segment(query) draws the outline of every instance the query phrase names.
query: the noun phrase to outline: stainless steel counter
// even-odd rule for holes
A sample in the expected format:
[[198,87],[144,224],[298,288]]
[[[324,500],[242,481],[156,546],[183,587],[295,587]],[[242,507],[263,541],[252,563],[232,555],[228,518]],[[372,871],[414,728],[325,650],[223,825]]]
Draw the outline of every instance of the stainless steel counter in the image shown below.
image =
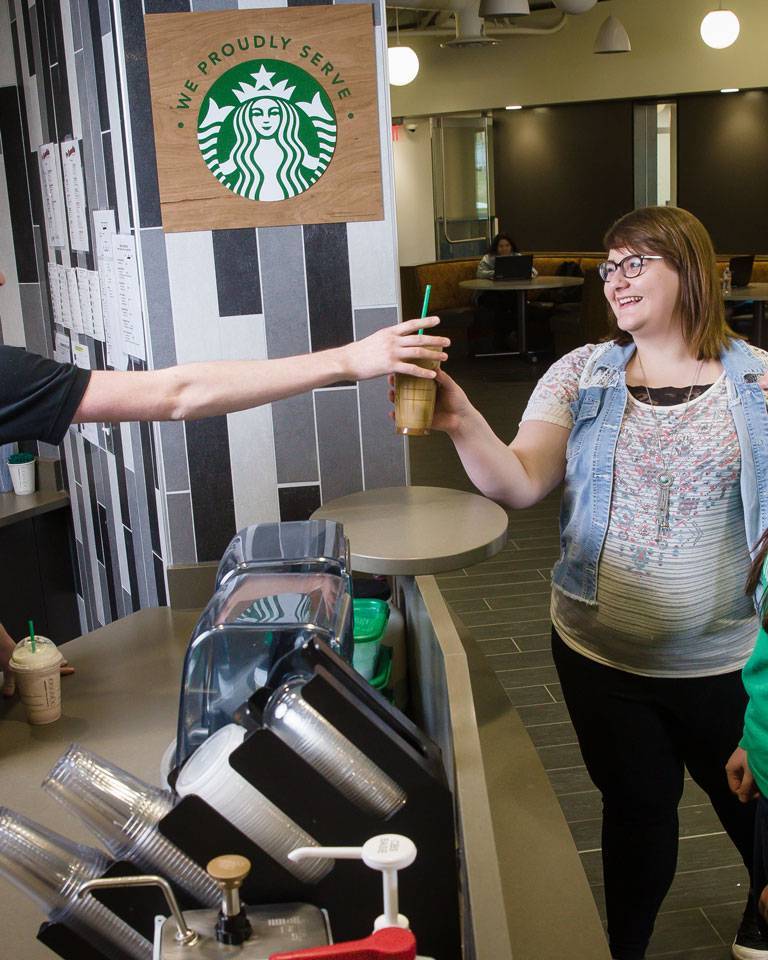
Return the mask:
[[[417,720],[441,746],[457,804],[462,868],[467,896],[464,914],[466,960],[544,960],[565,955],[571,960],[607,960],[609,956],[596,910],[569,831],[529,737],[473,642],[452,617],[433,578],[427,576],[400,581],[408,627],[411,682]],[[29,727],[18,702],[0,703],[0,803],[18,810],[79,842],[95,843],[88,833],[38,788],[42,778],[71,742],[76,741],[150,782],[159,783],[159,758],[175,734],[181,660],[199,612],[147,609],[69,643],[64,649],[78,671],[63,682],[63,718],[50,726]],[[34,939],[41,917],[29,899],[0,880],[0,942],[16,944],[15,956],[29,960],[51,960],[54,955]]]

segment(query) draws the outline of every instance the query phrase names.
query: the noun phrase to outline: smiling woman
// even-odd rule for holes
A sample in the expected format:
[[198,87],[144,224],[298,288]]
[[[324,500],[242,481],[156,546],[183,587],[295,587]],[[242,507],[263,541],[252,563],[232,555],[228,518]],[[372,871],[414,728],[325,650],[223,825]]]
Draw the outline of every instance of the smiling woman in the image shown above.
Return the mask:
[[[748,867],[752,867],[753,807],[741,804],[728,790],[723,767],[740,740],[746,699],[739,674],[751,652],[757,625],[753,598],[743,593],[752,548],[762,532],[761,517],[768,516],[768,418],[762,388],[768,385],[768,354],[736,338],[725,322],[711,239],[702,224],[690,213],[670,206],[635,210],[612,225],[604,240],[609,255],[600,268],[613,317],[611,340],[578,348],[555,363],[535,387],[516,438],[506,447],[456,384],[442,371],[433,427],[448,432],[472,481],[488,496],[514,509],[535,504],[563,481],[559,559],[552,573],[553,658],[588,771],[603,797],[603,866],[611,956],[617,960],[642,960],[657,913],[676,872],[678,811],[685,767],[710,798],[720,820]],[[733,948],[734,958],[768,960],[768,942],[759,931],[754,900],[749,900]]]

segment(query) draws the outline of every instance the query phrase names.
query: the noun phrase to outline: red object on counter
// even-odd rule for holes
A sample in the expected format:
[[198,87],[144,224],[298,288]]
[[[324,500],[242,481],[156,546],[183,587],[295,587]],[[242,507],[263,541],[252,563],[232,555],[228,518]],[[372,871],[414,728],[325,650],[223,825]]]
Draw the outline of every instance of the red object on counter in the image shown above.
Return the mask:
[[270,954],[269,960],[322,960],[322,958],[338,958],[338,960],[416,960],[416,942],[413,933],[409,930],[397,927],[385,927],[363,939],[314,948]]

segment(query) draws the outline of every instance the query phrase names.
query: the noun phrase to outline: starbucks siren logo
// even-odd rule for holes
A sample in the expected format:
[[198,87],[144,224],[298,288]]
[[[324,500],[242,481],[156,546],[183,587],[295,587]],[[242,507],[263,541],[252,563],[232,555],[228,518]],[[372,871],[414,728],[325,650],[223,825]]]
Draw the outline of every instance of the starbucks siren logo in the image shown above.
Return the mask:
[[302,68],[276,60],[253,60],[236,66],[224,73],[211,87],[203,99],[198,116],[198,142],[204,161],[215,177],[228,189],[246,199],[264,201],[282,200],[302,194],[319,179],[330,163],[336,144],[336,117],[330,99],[317,81]]

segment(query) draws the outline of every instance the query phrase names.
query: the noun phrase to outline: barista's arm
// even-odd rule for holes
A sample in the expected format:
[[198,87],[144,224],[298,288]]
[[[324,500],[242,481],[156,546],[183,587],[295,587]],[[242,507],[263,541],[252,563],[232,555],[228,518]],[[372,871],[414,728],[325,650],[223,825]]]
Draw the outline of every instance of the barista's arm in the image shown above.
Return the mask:
[[[440,318],[430,317],[387,327],[360,341],[313,354],[269,360],[200,362],[145,372],[93,371],[89,384],[74,417],[74,421],[181,420],[202,418],[246,409],[340,381],[368,379],[394,372],[429,378],[435,377],[433,371],[415,365],[414,360],[437,356],[428,346],[447,347],[451,342],[443,337],[417,334],[418,329],[434,327]],[[447,359],[447,354],[439,354],[440,359]]]
[[2,692],[4,696],[10,696],[14,691],[14,684],[12,675],[9,672],[9,660],[14,650],[15,644],[13,640],[7,632],[1,622],[0,625],[0,670],[3,674],[3,685]]

